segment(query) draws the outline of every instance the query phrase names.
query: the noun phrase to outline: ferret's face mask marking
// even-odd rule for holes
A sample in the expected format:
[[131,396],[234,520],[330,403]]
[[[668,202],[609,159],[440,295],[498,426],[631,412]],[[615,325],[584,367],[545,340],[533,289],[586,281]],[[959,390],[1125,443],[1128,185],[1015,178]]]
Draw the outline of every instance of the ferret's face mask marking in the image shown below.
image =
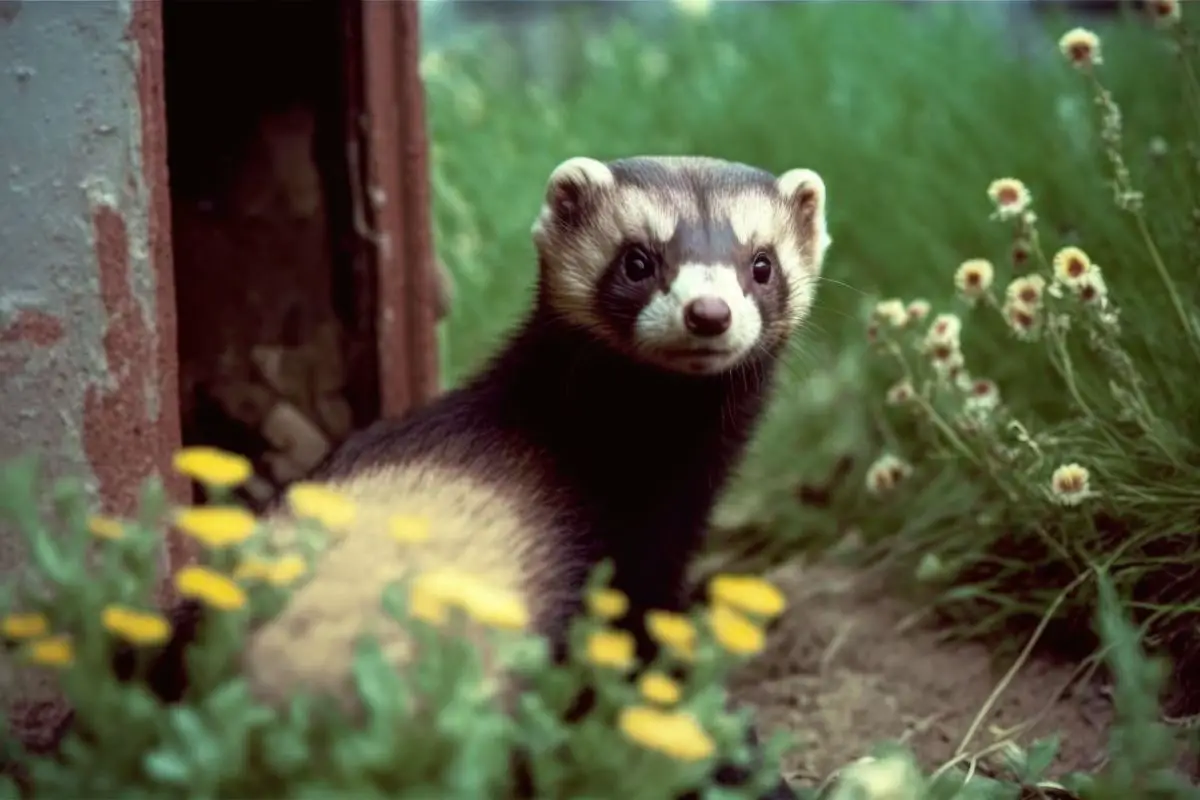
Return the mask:
[[564,162],[551,174],[544,206],[532,233],[539,252],[546,296],[554,311],[642,361],[683,373],[712,374],[728,370],[752,355],[774,353],[811,310],[816,282],[830,241],[825,225],[825,186],[815,171],[795,169],[778,177],[747,166],[703,158],[635,158],[606,163],[578,157]]

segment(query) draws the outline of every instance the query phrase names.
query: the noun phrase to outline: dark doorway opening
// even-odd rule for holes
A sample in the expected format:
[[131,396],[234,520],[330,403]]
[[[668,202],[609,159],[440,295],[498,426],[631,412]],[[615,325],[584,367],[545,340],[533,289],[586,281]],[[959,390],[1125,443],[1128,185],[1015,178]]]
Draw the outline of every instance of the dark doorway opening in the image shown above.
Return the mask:
[[166,0],[163,6],[166,98],[174,260],[177,297],[182,435],[183,445],[206,444],[241,453],[253,460],[257,474],[242,499],[259,508],[284,485],[302,475],[351,430],[377,418],[380,410],[376,350],[374,273],[362,201],[365,170],[363,157],[362,6],[355,0],[334,2]]

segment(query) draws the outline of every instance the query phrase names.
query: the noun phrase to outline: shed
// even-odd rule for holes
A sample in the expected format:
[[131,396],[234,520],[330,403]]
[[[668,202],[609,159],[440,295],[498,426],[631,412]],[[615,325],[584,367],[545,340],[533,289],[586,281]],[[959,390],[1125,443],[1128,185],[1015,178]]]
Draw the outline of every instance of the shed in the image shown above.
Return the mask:
[[[190,488],[170,473],[170,456],[182,444],[211,444],[245,453],[260,471],[248,501],[255,503],[356,427],[421,403],[437,391],[434,282],[416,3],[247,1],[235,3],[136,0],[102,3],[52,3],[0,0],[0,152],[6,184],[0,192],[0,460],[37,451],[49,476],[82,475],[106,513],[130,514],[145,478],[162,475],[175,501],[190,501]],[[45,682],[3,667],[0,688],[14,728],[33,747],[50,744],[67,711]],[[0,531],[0,569],[10,576],[24,564],[13,531]],[[189,559],[181,541],[164,542],[163,576]]]

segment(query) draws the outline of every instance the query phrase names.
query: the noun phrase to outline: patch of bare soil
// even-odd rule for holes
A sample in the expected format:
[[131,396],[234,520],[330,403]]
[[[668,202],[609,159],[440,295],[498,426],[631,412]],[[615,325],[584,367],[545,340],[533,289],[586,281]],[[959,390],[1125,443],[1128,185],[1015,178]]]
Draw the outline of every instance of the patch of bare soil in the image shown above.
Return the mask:
[[[831,566],[787,565],[767,576],[789,597],[789,609],[769,640],[767,651],[737,673],[731,688],[736,698],[754,708],[763,734],[785,729],[797,744],[784,758],[784,774],[796,785],[813,785],[868,752],[873,745],[889,739],[906,741],[926,768],[935,768],[953,757],[969,728],[1013,662],[1002,663],[982,645],[939,641],[938,631],[912,623],[914,608],[857,574]],[[972,754],[999,740],[997,730],[1022,745],[1057,731],[1061,736],[1060,752],[1050,774],[1095,768],[1103,757],[1112,712],[1097,688],[1081,683],[1064,692],[1072,682],[1072,667],[1030,658],[996,699],[965,751]],[[1033,723],[1013,736],[1006,731],[1027,722]]]

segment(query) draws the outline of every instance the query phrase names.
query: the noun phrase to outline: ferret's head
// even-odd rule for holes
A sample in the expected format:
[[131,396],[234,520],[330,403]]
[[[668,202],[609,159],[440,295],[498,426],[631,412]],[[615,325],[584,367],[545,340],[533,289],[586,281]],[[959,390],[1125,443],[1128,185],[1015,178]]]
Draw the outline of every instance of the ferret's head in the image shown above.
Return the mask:
[[607,162],[577,156],[562,163],[550,175],[543,207],[532,231],[541,267],[542,301],[548,311],[642,361],[687,374],[717,374],[752,358],[775,354],[812,308],[816,283],[830,239],[826,226],[826,190],[820,175],[808,169],[794,169],[777,176],[746,165],[699,157],[639,157]]

